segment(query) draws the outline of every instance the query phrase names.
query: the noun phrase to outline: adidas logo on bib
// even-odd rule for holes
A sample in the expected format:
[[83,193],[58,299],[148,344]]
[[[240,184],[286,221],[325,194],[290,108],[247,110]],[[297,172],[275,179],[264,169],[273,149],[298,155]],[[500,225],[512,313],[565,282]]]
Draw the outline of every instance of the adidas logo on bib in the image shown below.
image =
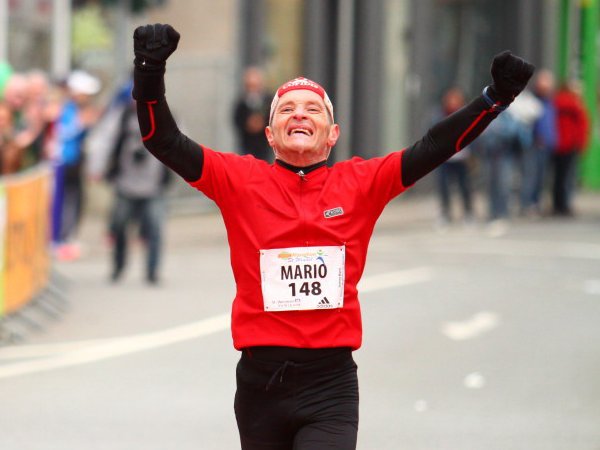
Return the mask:
[[321,299],[317,305],[317,308],[331,308],[332,306],[327,297],[324,297],[322,300]]

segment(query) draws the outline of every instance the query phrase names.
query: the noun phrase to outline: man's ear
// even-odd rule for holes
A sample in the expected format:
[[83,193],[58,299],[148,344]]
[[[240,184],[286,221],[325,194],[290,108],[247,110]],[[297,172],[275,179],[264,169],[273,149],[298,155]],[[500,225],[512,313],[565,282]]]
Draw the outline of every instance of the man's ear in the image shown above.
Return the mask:
[[270,147],[273,148],[274,148],[274,139],[273,132],[270,126],[266,126],[268,127],[265,127],[265,134]]
[[333,124],[330,129],[327,144],[330,148],[334,147],[339,137],[340,133],[340,129],[338,124]]

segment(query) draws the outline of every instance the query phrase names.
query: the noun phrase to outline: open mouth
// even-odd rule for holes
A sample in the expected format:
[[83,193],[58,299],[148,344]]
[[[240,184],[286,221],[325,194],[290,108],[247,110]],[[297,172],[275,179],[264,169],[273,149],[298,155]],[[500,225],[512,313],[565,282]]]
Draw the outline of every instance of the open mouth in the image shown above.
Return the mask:
[[312,136],[313,134],[312,130],[302,127],[293,127],[295,128],[291,128],[288,132],[288,136],[299,135],[301,135]]

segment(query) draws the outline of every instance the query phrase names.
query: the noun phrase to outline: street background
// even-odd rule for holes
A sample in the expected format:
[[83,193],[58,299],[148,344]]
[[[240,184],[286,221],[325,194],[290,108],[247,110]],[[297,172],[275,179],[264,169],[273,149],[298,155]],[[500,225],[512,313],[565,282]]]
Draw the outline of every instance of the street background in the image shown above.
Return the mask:
[[[585,151],[573,158],[572,211],[559,211],[551,203],[555,148],[537,147],[539,116],[521,108],[521,135],[533,138],[518,149],[504,147],[502,186],[508,208],[501,218],[491,213],[493,160],[485,146],[472,148],[465,164],[471,176],[475,215],[459,210],[452,190],[453,220],[443,217],[437,193],[438,171],[389,204],[374,233],[364,276],[359,288],[364,324],[364,346],[354,354],[359,367],[360,405],[359,450],[600,450],[600,124],[597,113],[600,42],[600,0],[167,0],[0,0],[0,110],[5,111],[0,146],[0,246],[5,256],[0,273],[0,450],[222,450],[239,448],[233,405],[237,353],[232,346],[228,323],[234,287],[224,226],[213,204],[179,179],[169,189],[165,251],[157,285],[147,283],[142,243],[133,239],[129,264],[119,283],[111,282],[111,246],[107,227],[113,196],[112,185],[101,182],[122,107],[130,101],[133,29],[147,23],[170,23],[183,35],[177,50],[169,59],[165,83],[168,100],[180,128],[194,140],[223,152],[241,152],[232,118],[233,104],[242,91],[242,74],[249,65],[261,68],[269,91],[301,74],[323,84],[333,101],[342,133],[330,161],[384,156],[420,139],[440,111],[442,95],[450,87],[461,87],[467,100],[479,95],[489,82],[492,57],[507,48],[555,76],[556,87],[570,80],[589,114],[589,137]],[[99,115],[79,149],[86,162],[78,165],[86,202],[80,235],[49,243],[50,224],[45,210],[55,178],[50,168],[65,162],[54,128],[70,98],[69,78],[81,69],[87,74],[88,108]],[[547,169],[541,203],[531,206],[519,201],[534,173],[531,155],[548,157],[537,169]],[[49,91],[39,97],[8,82],[41,79],[47,81]],[[37,137],[26,149],[26,158],[7,158],[22,131]],[[19,197],[18,187],[32,172],[42,176],[44,188]],[[36,292],[15,302],[6,300],[13,293]],[[543,98],[531,83],[529,93]],[[35,215],[26,207],[38,205]]]

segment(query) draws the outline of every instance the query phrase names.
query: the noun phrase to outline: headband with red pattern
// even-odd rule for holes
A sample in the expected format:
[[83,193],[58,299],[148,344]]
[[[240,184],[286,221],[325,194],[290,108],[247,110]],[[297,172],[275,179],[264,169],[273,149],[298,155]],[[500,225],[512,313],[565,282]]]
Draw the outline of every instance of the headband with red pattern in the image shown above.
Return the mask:
[[275,95],[271,104],[269,123],[271,123],[279,99],[286,93],[293,90],[309,90],[315,92],[322,98],[332,120],[334,120],[333,105],[323,87],[313,81],[303,77],[299,77],[285,83],[279,87]]

